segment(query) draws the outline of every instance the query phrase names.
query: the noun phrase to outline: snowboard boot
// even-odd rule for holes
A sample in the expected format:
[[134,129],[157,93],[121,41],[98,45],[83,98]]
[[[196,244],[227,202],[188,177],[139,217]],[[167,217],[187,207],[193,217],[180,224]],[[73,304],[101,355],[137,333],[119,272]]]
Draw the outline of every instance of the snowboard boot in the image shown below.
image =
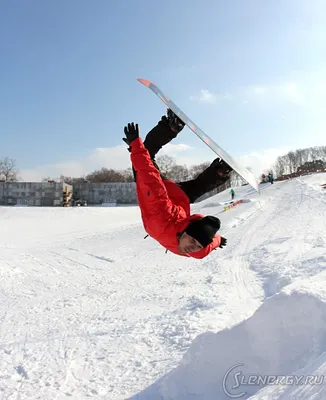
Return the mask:
[[205,188],[206,193],[210,191],[215,189],[226,182],[230,179],[230,173],[233,169],[219,157],[212,162],[208,168],[207,168],[196,178],[201,186]]
[[181,131],[184,128],[185,124],[174,114],[172,110],[168,109],[167,112],[167,116],[163,115],[158,123],[147,135],[144,142],[144,145],[149,152],[151,158],[154,160],[156,155],[161,148],[173,140]]
[[232,170],[232,169],[225,161],[218,157],[212,162],[209,168],[214,168],[220,177],[221,176],[229,175]]
[[167,112],[167,116],[168,124],[170,128],[174,133],[178,134],[184,128],[185,124],[171,109],[168,109]]

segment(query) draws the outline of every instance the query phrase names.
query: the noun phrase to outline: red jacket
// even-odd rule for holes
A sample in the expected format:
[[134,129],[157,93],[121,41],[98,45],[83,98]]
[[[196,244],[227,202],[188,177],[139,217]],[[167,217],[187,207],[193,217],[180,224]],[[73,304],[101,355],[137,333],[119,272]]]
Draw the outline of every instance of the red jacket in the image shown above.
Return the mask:
[[[139,205],[144,226],[146,232],[168,250],[175,254],[180,255],[178,248],[178,239],[177,234],[185,230],[192,220],[203,218],[203,215],[197,214],[190,215],[190,202],[187,196],[181,188],[175,183],[169,180],[162,180],[160,173],[154,165],[147,150],[144,146],[142,141],[139,137],[131,143],[131,162],[137,174],[136,179],[136,186]],[[185,256],[201,259],[208,255],[212,250],[220,246],[221,238],[219,235],[215,235],[213,242],[199,251],[187,254]]]

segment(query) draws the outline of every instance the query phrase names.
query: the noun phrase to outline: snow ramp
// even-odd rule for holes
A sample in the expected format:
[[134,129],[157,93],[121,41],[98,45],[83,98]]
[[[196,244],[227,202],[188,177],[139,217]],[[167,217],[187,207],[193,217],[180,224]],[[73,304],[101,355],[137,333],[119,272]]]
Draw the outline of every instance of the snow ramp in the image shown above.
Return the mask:
[[217,333],[208,332],[198,336],[193,342],[178,367],[168,373],[143,391],[130,398],[134,400],[191,400],[195,399],[210,400],[243,399],[262,400],[275,399],[326,399],[326,386],[324,380],[326,368],[326,272],[322,272],[310,279],[298,281],[265,301],[250,318],[229,329],[225,329]]

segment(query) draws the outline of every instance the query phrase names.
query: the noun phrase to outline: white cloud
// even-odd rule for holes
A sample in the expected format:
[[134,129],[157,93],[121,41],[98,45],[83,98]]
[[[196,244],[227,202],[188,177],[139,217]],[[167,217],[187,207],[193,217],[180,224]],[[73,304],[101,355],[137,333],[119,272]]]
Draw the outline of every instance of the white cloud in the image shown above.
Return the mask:
[[295,83],[288,83],[286,84],[281,86],[277,88],[276,89],[276,94],[280,93],[280,95],[285,97],[288,100],[296,104],[303,104],[305,101],[305,96],[302,89],[298,87],[299,86]]
[[[50,177],[53,179],[57,179],[62,175],[76,177],[84,176],[93,171],[102,167],[115,169],[118,170],[129,168],[131,165],[130,158],[130,154],[127,150],[127,146],[123,144],[118,146],[106,148],[96,148],[89,153],[85,158],[79,159],[68,160],[52,164],[38,166],[32,169],[24,170],[20,171],[20,176],[23,181],[40,181],[46,177]],[[170,143],[165,146],[159,154],[167,153],[174,157],[180,153],[189,150],[190,146],[183,144],[172,144]]]
[[258,101],[264,104],[287,103],[306,108],[312,108],[317,107],[322,103],[323,107],[326,100],[326,79],[323,77],[319,79],[315,77],[313,78],[307,78],[298,82],[289,80],[275,84],[256,84],[244,88],[240,88],[231,93],[227,92],[222,95],[214,93],[206,89],[202,89],[197,95],[190,96],[190,100],[208,104],[216,104],[222,101],[233,99],[240,101],[244,106]]
[[321,100],[324,102],[326,99],[326,79],[325,79],[317,82],[314,87],[314,93],[315,99],[317,96],[317,99]]
[[[239,156],[233,156],[238,161],[245,167],[250,167],[254,175],[258,177],[264,170],[272,168],[278,156],[280,156],[288,153],[291,149],[287,147],[281,147],[277,148],[271,148],[263,149],[247,154]],[[179,154],[176,158],[177,163],[189,166],[202,163],[203,162],[210,161],[211,162],[217,157],[215,153],[208,149],[204,149],[193,151],[194,150],[184,152]]]
[[191,146],[184,144],[175,144],[169,143],[163,147],[159,154],[167,154],[174,157],[178,155],[180,152],[184,152],[191,149]]
[[199,99],[200,102],[211,103],[216,103],[217,97],[216,95],[205,89],[204,88],[201,92]]
[[21,178],[25,181],[38,181],[45,177],[50,177],[55,179],[61,176],[59,175],[74,176],[82,176],[89,173],[94,170],[104,167],[110,168],[121,169],[128,168],[130,165],[130,158],[126,146],[122,144],[118,146],[109,148],[97,148],[91,151],[85,158],[69,160],[64,161],[52,164],[38,166],[32,169],[26,170],[22,170],[20,173]]
[[266,87],[260,86],[254,86],[252,89],[253,93],[259,96],[267,94],[266,93]]
[[[295,82],[290,81],[278,84],[254,85],[239,90],[232,93],[226,93],[222,95],[218,95],[206,89],[202,89],[197,95],[190,96],[190,100],[208,104],[216,104],[221,101],[236,98],[241,99],[242,104],[246,105],[251,100],[280,102],[284,101],[301,106],[305,105],[307,101],[307,95],[309,95],[312,90],[316,91],[317,87],[311,88],[313,87],[308,88]],[[326,92],[326,81],[320,81],[318,84],[318,90],[321,94]]]
[[212,104],[216,104],[220,101],[224,100],[228,100],[232,98],[232,94],[229,92],[227,92],[223,94],[217,94],[210,91],[206,89],[201,89],[198,95],[189,96],[191,101],[196,101],[200,103]]
[[217,102],[218,98],[219,97],[215,94],[206,89],[201,89],[201,90],[199,94],[200,95],[190,96],[190,100],[199,101],[197,102],[205,103],[214,104]]
[[260,86],[256,85],[249,87],[245,92],[246,95],[252,98],[259,98],[259,102],[263,99],[267,100],[282,101],[288,101],[295,104],[299,105],[303,105],[305,101],[305,95],[303,89],[297,83],[293,82],[287,82],[282,84],[276,85],[264,85]]
[[324,111],[324,104],[326,100],[326,81],[324,73],[317,73],[302,77],[300,79],[283,81],[273,84],[255,84],[244,87],[240,87],[231,92],[227,92],[223,94],[217,94],[202,88],[198,94],[190,96],[190,100],[200,103],[213,104],[232,99],[239,102],[244,105],[252,104],[258,102],[261,104],[284,104],[286,103],[306,108],[314,109],[322,106]]
[[263,171],[272,167],[276,160],[278,156],[286,154],[290,151],[290,148],[284,147],[274,148],[263,149],[260,151],[253,152],[249,154],[245,155],[239,157],[239,161],[246,167],[251,167],[252,171],[255,176],[259,176]]
[[[125,145],[108,148],[97,148],[90,152],[89,155],[82,159],[69,160],[53,164],[39,166],[28,170],[22,170],[20,174],[23,181],[41,181],[44,177],[49,177],[53,179],[58,179],[61,175],[77,177],[86,175],[95,170],[103,167],[116,169],[117,170],[129,168],[131,164],[130,157]],[[190,166],[208,161],[212,161],[217,157],[215,153],[204,147],[201,149],[196,149],[184,144],[173,144],[169,143],[159,154],[167,154],[174,157],[178,164]],[[286,153],[291,149],[284,147],[279,148],[273,148],[265,149],[241,156],[235,157],[238,160],[246,167],[251,167],[255,176],[259,176],[261,172],[271,167],[274,163],[277,157]]]

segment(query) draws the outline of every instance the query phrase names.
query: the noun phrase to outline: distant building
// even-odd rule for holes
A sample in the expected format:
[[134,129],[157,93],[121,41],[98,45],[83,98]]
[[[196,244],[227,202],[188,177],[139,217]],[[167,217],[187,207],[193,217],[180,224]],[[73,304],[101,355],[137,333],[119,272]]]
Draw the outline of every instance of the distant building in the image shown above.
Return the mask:
[[[0,205],[6,205],[11,206],[15,205],[32,206],[57,206],[92,205],[111,204],[115,205],[124,204],[138,204],[138,201],[135,182],[109,183],[92,183],[84,182],[71,185],[61,182],[50,181],[46,182],[0,182]],[[209,193],[208,192],[195,202],[198,202],[230,187],[230,182],[227,182]]]
[[[138,201],[135,182],[109,183],[94,183],[84,182],[71,185],[61,182],[50,181],[46,182],[0,182],[0,206],[6,205],[11,206],[15,205],[30,206],[57,206],[92,205],[111,204],[115,205],[124,204],[138,204]],[[197,202],[203,200],[230,187],[230,182],[227,182],[209,193],[207,193],[200,198],[195,201]]]
[[135,182],[124,182],[120,183],[79,183],[73,185],[73,197],[75,201],[82,200],[86,201],[88,205],[97,204],[109,203],[122,204],[136,204],[138,203],[136,190],[136,186]]
[[0,182],[0,205],[13,205],[36,206],[69,206],[72,195],[72,186],[65,183],[60,183],[52,181],[47,182]]

